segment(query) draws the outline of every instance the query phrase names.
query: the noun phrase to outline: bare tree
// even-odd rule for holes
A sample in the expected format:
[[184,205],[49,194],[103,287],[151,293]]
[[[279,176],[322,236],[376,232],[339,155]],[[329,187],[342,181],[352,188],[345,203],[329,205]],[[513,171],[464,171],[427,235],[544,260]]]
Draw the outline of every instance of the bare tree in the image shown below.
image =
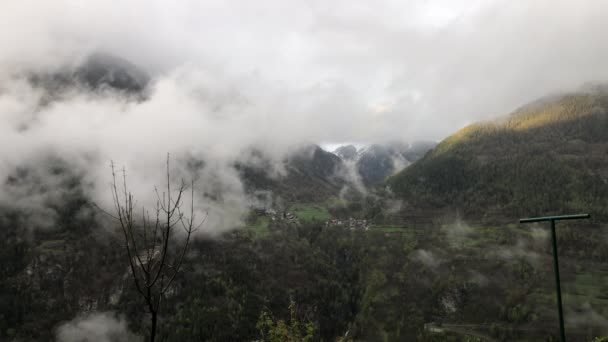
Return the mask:
[[[133,277],[136,289],[145,301],[151,319],[150,336],[149,342],[155,341],[159,313],[164,295],[168,291],[180,269],[187,251],[192,234],[204,223],[206,216],[195,226],[194,199],[194,182],[190,188],[191,196],[187,214],[183,212],[184,196],[187,190],[186,185],[182,178],[180,186],[176,190],[171,188],[171,184],[169,164],[169,155],[167,155],[166,172],[167,182],[165,191],[161,194],[155,187],[156,203],[152,216],[147,209],[142,208],[141,220],[136,220],[134,196],[128,189],[126,171],[122,168],[122,184],[118,184],[115,166],[112,161],[111,168],[113,180],[111,186],[116,215],[106,213],[117,220],[122,231],[131,273]],[[179,227],[183,228],[184,234],[181,246],[177,246],[174,230]]]

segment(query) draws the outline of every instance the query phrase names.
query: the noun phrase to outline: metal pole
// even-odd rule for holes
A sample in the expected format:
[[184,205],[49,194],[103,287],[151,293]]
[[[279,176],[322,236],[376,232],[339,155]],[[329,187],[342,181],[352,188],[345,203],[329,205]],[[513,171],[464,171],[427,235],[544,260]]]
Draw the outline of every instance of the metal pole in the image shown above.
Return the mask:
[[559,268],[558,256],[556,236],[555,225],[555,220],[550,220],[551,224],[553,250],[554,270],[556,287],[557,301],[559,319],[560,329],[560,338],[561,342],[565,342],[565,330],[564,325],[562,304],[561,291]]
[[560,338],[561,342],[565,342],[565,330],[564,325],[562,303],[559,270],[558,254],[556,237],[555,226],[555,221],[564,220],[585,219],[590,218],[590,214],[577,214],[575,215],[570,215],[552,216],[520,219],[520,223],[525,223],[549,221],[551,222],[552,241],[555,280],[556,284],[556,290],[558,311],[560,327]]

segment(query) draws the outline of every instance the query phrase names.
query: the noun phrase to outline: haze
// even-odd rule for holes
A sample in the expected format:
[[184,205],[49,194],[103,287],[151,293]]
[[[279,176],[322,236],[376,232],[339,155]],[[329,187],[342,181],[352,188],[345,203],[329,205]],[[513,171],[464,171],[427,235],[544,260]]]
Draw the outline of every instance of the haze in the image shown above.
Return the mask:
[[[365,4],[346,1],[264,1],[253,4],[245,1],[133,1],[123,2],[89,1],[85,4],[77,1],[5,1],[0,6],[3,28],[0,34],[1,58],[5,72],[7,67],[33,66],[69,61],[92,50],[100,50],[121,56],[159,75],[165,75],[185,66],[197,68],[212,89],[222,89],[224,77],[232,80],[231,88],[238,92],[248,84],[267,96],[280,96],[276,87],[287,93],[290,104],[279,116],[287,116],[294,130],[306,129],[308,139],[332,142],[411,138],[440,139],[468,122],[508,112],[521,104],[551,92],[570,89],[588,81],[604,81],[607,75],[608,53],[603,35],[607,28],[608,5],[601,1],[539,1],[381,1]],[[261,126],[274,125],[275,117],[259,117]],[[265,103],[265,97],[255,93],[254,104]]]
[[[303,143],[332,144],[347,142],[362,144],[387,141],[438,140],[470,122],[502,115],[529,101],[551,93],[575,89],[587,82],[608,80],[608,50],[603,33],[607,31],[608,4],[600,1],[538,1],[378,1],[366,4],[343,1],[264,1],[253,4],[245,1],[183,1],[178,3],[154,1],[109,2],[105,1],[5,1],[0,4],[0,58],[1,174],[4,178],[14,168],[52,151],[85,171],[93,185],[93,193],[107,190],[108,163],[111,158],[131,171],[135,189],[146,189],[160,178],[165,153],[200,156],[213,166],[199,177],[228,194],[216,218],[234,217],[245,209],[243,189],[232,166],[235,160],[250,158],[243,152],[254,145],[263,149],[278,161],[291,149]],[[151,75],[150,98],[140,103],[113,96],[92,96],[78,92],[48,106],[39,106],[40,93],[18,75],[46,71],[77,63],[93,52],[101,52],[127,59]],[[233,220],[216,225],[233,225]]]

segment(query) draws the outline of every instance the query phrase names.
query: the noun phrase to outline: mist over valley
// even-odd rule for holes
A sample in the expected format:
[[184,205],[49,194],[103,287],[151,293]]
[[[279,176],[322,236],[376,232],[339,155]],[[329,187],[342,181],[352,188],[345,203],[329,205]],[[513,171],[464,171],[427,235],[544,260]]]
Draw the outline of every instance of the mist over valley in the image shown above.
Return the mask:
[[596,1],[425,1],[368,3],[283,1],[121,2],[24,1],[0,3],[0,143],[0,341],[116,342],[137,341],[558,341],[560,332],[556,307],[551,231],[547,223],[518,224],[521,217],[590,213],[590,219],[559,222],[556,229],[565,331],[569,341],[603,341],[608,335],[608,208],[608,47],[603,38],[608,6]]

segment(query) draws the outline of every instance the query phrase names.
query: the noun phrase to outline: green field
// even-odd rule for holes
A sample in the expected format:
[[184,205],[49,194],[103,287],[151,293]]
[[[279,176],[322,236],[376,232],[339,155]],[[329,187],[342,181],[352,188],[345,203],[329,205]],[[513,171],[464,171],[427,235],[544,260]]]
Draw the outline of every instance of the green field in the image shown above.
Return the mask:
[[325,205],[328,207],[346,206],[348,203],[349,202],[345,200],[335,196],[332,196],[325,201]]
[[253,224],[251,224],[247,227],[249,231],[253,232],[255,236],[260,237],[264,236],[269,233],[269,229],[268,229],[270,221],[270,218],[265,216],[258,216]]
[[374,232],[395,233],[412,233],[411,231],[407,231],[406,228],[398,226],[386,225],[381,225],[375,226],[377,225],[371,225],[369,229],[370,232]]
[[295,215],[299,219],[306,222],[317,221],[325,221],[331,219],[331,215],[326,208],[315,204],[295,204],[290,206],[288,211]]

